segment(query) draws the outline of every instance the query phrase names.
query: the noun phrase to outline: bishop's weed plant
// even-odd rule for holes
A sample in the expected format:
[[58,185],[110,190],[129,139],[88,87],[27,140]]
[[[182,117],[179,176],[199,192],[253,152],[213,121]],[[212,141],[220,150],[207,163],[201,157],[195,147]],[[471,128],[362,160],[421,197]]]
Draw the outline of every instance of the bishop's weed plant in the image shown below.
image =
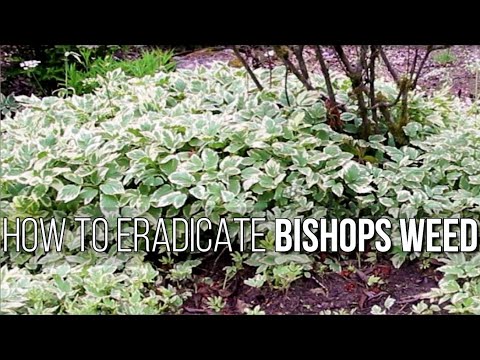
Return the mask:
[[[460,101],[440,92],[430,97],[420,93],[412,95],[409,124],[403,129],[410,144],[397,148],[387,130],[366,140],[358,140],[354,133],[361,121],[354,102],[349,96],[349,79],[333,75],[333,84],[347,110],[342,117],[349,131],[337,132],[327,124],[324,104],[316,91],[308,91],[293,77],[285,94],[284,69],[256,70],[258,77],[266,82],[272,77],[271,85],[258,92],[245,70],[218,64],[212,67],[157,73],[140,78],[130,78],[120,68],[96,79],[100,86],[94,93],[61,97],[16,97],[22,108],[12,119],[7,113],[2,123],[1,145],[0,216],[12,223],[15,218],[44,218],[105,217],[114,230],[117,217],[145,217],[153,226],[159,217],[209,218],[217,227],[220,218],[259,217],[268,219],[261,229],[271,239],[275,218],[313,217],[352,218],[386,216],[392,218],[478,216],[480,205],[480,125]],[[66,229],[63,252],[46,252],[40,247],[35,253],[0,252],[1,270],[1,313],[40,313],[79,314],[90,313],[147,314],[179,311],[191,293],[182,283],[189,280],[205,254],[191,254],[188,260],[169,261],[170,270],[161,270],[147,253],[116,253],[113,235],[107,234],[110,244],[106,252],[80,251],[79,229],[71,224]],[[240,262],[257,268],[257,275],[247,284],[287,289],[297,278],[308,275],[315,258],[305,254],[278,254],[269,249],[264,253],[253,254]],[[475,283],[451,301],[469,302],[462,309],[476,309]],[[422,254],[403,254],[397,245],[390,255],[395,267]],[[378,86],[386,94],[395,95],[394,86],[386,82]],[[231,238],[237,240],[239,228],[231,221]],[[311,82],[323,85],[322,76],[312,75]],[[393,241],[398,245],[398,229],[393,229]]]

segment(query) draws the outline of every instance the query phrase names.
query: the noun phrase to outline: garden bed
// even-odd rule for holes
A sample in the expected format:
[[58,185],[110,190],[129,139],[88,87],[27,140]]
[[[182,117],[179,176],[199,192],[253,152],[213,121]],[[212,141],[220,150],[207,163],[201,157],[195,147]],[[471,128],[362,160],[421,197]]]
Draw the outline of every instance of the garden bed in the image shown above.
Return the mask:
[[[19,97],[23,110],[2,120],[2,167],[0,216],[12,220],[18,217],[105,217],[107,222],[115,225],[117,216],[146,217],[152,225],[157,218],[208,216],[217,228],[221,218],[256,217],[269,218],[263,229],[267,237],[259,244],[266,253],[169,254],[162,247],[158,253],[117,253],[111,237],[107,254],[79,250],[77,225],[71,225],[63,253],[46,255],[42,248],[30,255],[1,250],[2,313],[135,314],[181,313],[354,314],[386,313],[401,314],[438,312],[480,313],[480,256],[400,252],[397,227],[392,229],[393,249],[387,254],[379,254],[369,248],[366,253],[277,254],[273,249],[272,218],[372,218],[478,217],[480,202],[480,170],[477,166],[480,140],[478,109],[463,99],[472,97],[471,76],[462,68],[468,57],[478,57],[478,46],[462,51],[457,46],[453,49],[459,69],[453,96],[431,90],[411,95],[410,122],[403,128],[410,144],[398,147],[386,131],[360,140],[357,132],[361,122],[351,95],[349,79],[335,72],[333,84],[345,108],[342,132],[330,127],[324,102],[316,91],[307,91],[292,74],[285,92],[285,68],[276,66],[271,72],[258,66],[256,73],[263,82],[271,81],[269,88],[257,92],[244,68],[239,67],[229,50],[219,49],[196,51],[177,58],[177,71],[162,71],[135,78],[118,69],[107,73],[93,93],[77,96],[35,98]],[[387,80],[378,86],[392,104],[397,94],[395,85]],[[310,79],[319,88],[324,87],[324,79],[316,73]],[[429,79],[438,65],[427,63]],[[408,61],[398,48],[398,61]],[[423,87],[440,85],[427,79]]]
[[[223,289],[224,277],[218,270],[229,265],[229,258],[225,256],[220,261],[213,259],[196,271],[195,277],[201,285],[183,307],[183,311],[188,314],[213,314],[207,303],[208,297],[220,296],[226,299],[226,306],[221,312],[225,314],[244,314],[246,308],[253,308],[259,306],[265,313],[274,315],[281,314],[297,315],[302,314],[371,314],[372,308],[376,305],[384,308],[384,302],[389,297],[396,299],[395,303],[389,310],[389,314],[412,314],[412,306],[422,301],[422,296],[438,285],[441,274],[435,271],[436,265],[422,271],[420,262],[409,263],[396,270],[388,260],[372,265],[363,267],[355,272],[343,271],[339,273],[327,273],[321,276],[315,275],[311,278],[298,280],[286,291],[276,290],[266,287],[259,289],[246,285],[244,281],[253,276],[256,271],[252,268],[248,268],[236,277],[227,287]],[[373,274],[379,276],[384,284],[371,286],[367,286],[366,279]],[[214,279],[212,284],[206,285],[201,281],[206,277]]]

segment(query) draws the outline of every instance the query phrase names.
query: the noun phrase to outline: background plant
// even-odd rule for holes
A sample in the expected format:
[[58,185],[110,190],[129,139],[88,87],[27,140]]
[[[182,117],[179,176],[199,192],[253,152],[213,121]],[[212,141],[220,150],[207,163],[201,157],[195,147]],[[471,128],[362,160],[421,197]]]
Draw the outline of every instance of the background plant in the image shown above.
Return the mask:
[[[284,64],[286,73],[293,73],[308,91],[320,90],[319,96],[325,104],[328,124],[335,130],[342,130],[344,121],[359,120],[359,135],[366,140],[371,134],[390,132],[398,145],[405,145],[407,140],[402,129],[409,123],[409,105],[410,93],[416,90],[419,78],[430,55],[434,52],[449,47],[441,45],[431,45],[424,47],[415,47],[412,61],[408,64],[406,69],[397,69],[390,60],[383,46],[379,45],[366,45],[358,46],[355,56],[348,56],[342,45],[332,46],[341,64],[345,75],[350,79],[351,90],[347,95],[355,100],[355,115],[347,110],[345,102],[337,94],[332,83],[332,77],[331,72],[323,54],[323,48],[318,45],[313,45],[319,67],[324,78],[324,86],[320,88],[314,86],[311,80],[312,75],[308,68],[304,57],[305,45],[278,45],[273,47],[273,51],[277,57]],[[387,94],[377,84],[378,65],[382,61],[396,85],[396,95],[390,101]],[[234,51],[260,91],[265,87],[251,69],[248,63],[241,54],[237,46],[233,46]],[[285,95],[288,103],[288,85],[285,79]]]
[[2,69],[2,89],[8,89],[14,80],[23,76],[29,77],[32,81],[33,90],[37,95],[48,96],[60,88],[69,89],[78,95],[92,91],[98,84],[93,79],[117,68],[122,68],[127,74],[139,77],[149,75],[163,67],[168,71],[172,70],[175,66],[172,60],[172,52],[158,49],[145,50],[137,59],[119,58],[121,54],[128,53],[128,47],[115,45],[40,45],[36,46],[17,46],[15,52],[8,60],[8,65]]

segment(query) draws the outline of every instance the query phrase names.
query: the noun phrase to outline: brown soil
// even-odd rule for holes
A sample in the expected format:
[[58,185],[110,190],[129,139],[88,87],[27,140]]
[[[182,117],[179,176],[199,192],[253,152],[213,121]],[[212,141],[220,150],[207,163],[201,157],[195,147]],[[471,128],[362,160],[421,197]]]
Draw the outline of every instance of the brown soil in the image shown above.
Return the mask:
[[[452,93],[465,99],[473,99],[475,95],[475,75],[468,69],[467,65],[480,58],[480,45],[472,45],[464,46],[456,45],[447,50],[442,50],[432,54],[426,63],[419,82],[419,86],[428,91],[439,89],[445,86],[449,87]],[[176,56],[177,68],[193,68],[200,65],[208,66],[214,62],[232,62],[236,57],[231,49],[217,47],[198,50],[185,55]],[[386,52],[393,66],[401,73],[413,60],[415,48],[414,46],[385,46]],[[244,46],[240,47],[247,56],[250,63],[254,66],[265,66],[265,62],[259,61],[270,48],[266,46]],[[341,70],[340,65],[332,49],[325,47],[324,52],[325,59],[331,68]],[[306,48],[305,53],[306,62],[312,71],[320,71],[312,49]],[[437,56],[440,52],[448,52],[451,56],[451,62],[442,63]],[[346,46],[345,51],[350,57],[355,56],[356,46]],[[386,68],[382,67],[379,75],[390,78]],[[281,61],[273,60],[276,65],[280,65]]]
[[[407,264],[396,270],[387,262],[381,262],[372,266],[365,267],[354,273],[343,271],[339,273],[328,273],[322,276],[314,275],[309,279],[303,278],[294,282],[287,291],[274,289],[266,284],[260,289],[254,288],[244,284],[244,280],[254,276],[254,269],[248,268],[242,271],[223,288],[224,272],[220,270],[229,260],[226,258],[214,266],[212,261],[204,265],[196,276],[196,290],[185,304],[183,309],[186,314],[209,314],[214,312],[207,306],[207,297],[212,296],[222,296],[226,301],[227,306],[223,309],[222,314],[243,314],[245,308],[252,308],[259,305],[266,314],[319,314],[326,311],[350,313],[353,309],[355,314],[370,314],[373,306],[378,305],[383,308],[384,301],[389,296],[396,300],[395,304],[387,313],[392,314],[411,314],[411,306],[421,301],[421,296],[436,286],[439,279],[433,268],[426,270],[421,270],[418,263]],[[366,279],[371,275],[379,276],[384,283],[376,286],[367,286]],[[207,285],[201,281],[207,277],[211,277],[213,283]]]
[[[458,46],[451,47],[448,51],[452,54],[452,61],[448,63],[441,63],[436,60],[435,56],[431,56],[427,62],[418,85],[427,90],[438,89],[445,85],[449,86],[452,93],[466,99],[473,99],[475,95],[475,76],[468,70],[467,65],[480,58],[480,45]],[[199,49],[195,46],[175,49],[177,68],[193,68],[200,65],[208,66],[217,61],[228,63],[235,62],[235,56],[232,50],[223,46],[210,47]],[[412,60],[414,52],[414,46],[386,46],[386,51],[393,65],[399,69],[403,69]],[[8,83],[3,83],[2,92],[8,94],[14,92],[17,96],[22,94],[29,95],[35,91],[34,84],[27,76],[18,75]],[[249,60],[255,66],[265,66],[260,59],[269,50],[269,46],[241,46],[242,51],[249,55]],[[6,68],[13,65],[6,60],[18,51],[15,46],[1,46],[0,51],[0,67]],[[137,45],[114,54],[119,58],[126,59],[133,59],[138,57],[144,48],[149,47]],[[340,69],[340,65],[332,50],[325,47],[324,53],[326,60],[333,69]],[[319,71],[312,49],[307,48],[305,56],[310,69]],[[347,54],[351,55],[355,54],[355,47],[346,45],[345,50]],[[379,74],[389,78],[388,72],[384,69]],[[275,64],[279,65],[280,61],[274,60]],[[2,78],[0,73],[0,83]]]

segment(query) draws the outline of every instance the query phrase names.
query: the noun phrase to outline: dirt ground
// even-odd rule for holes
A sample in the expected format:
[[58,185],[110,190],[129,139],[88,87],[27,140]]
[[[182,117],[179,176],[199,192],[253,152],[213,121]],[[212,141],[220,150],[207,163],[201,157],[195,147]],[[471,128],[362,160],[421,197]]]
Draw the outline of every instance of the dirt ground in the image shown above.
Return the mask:
[[[467,100],[475,98],[475,75],[468,69],[468,65],[476,60],[480,60],[480,45],[472,45],[462,46],[458,45],[445,50],[441,50],[432,54],[426,63],[419,82],[419,86],[427,91],[438,89],[444,86],[449,86],[452,93]],[[236,58],[231,49],[218,47],[199,50],[175,58],[178,68],[191,68],[201,65],[207,66],[215,61],[228,62]],[[413,61],[415,46],[385,46],[386,53],[393,66],[400,70],[404,69]],[[258,46],[254,47],[240,47],[255,67],[256,60],[269,50],[269,46]],[[335,69],[339,69],[340,65],[332,50],[324,46],[324,56],[329,65]],[[306,48],[305,53],[306,62],[313,71],[320,71],[312,49]],[[347,46],[345,50],[347,54],[353,55],[357,47]],[[390,76],[384,66],[380,71],[380,75],[389,78]],[[448,56],[440,56],[447,52]],[[278,64],[281,62],[273,60]]]
[[[450,86],[452,93],[467,100],[475,98],[475,76],[466,66],[476,60],[480,60],[480,45],[472,45],[462,46],[458,45],[446,50],[450,55],[444,59],[451,60],[446,62],[439,61],[436,55],[430,57],[426,64],[419,83],[420,87],[427,90],[437,89],[445,85]],[[228,63],[235,59],[235,55],[231,49],[225,46],[216,46],[194,50],[199,47],[181,48],[175,50],[176,55],[177,68],[191,68],[201,65],[207,66],[215,61],[219,61]],[[386,52],[394,66],[402,69],[413,60],[414,46],[386,46]],[[13,92],[17,95],[29,95],[35,91],[34,85],[28,77],[20,75],[8,83],[2,83],[2,93],[7,95]],[[270,48],[266,46],[240,46],[241,50],[246,54],[255,67],[263,65],[255,59],[261,58]],[[12,66],[7,60],[16,50],[16,46],[0,46],[0,69]],[[138,57],[142,50],[149,46],[132,46],[128,49],[119,52],[116,56],[123,59],[133,59]],[[324,56],[331,67],[338,69],[340,65],[332,50],[324,46]],[[318,71],[318,65],[312,50],[307,47],[305,57],[310,69]],[[350,55],[356,51],[354,46],[345,46],[345,52]],[[380,75],[389,76],[384,68]],[[277,65],[281,62],[273,60]],[[0,72],[0,82],[2,77]]]
[[[400,269],[396,269],[387,261],[381,261],[373,265],[364,266],[359,270],[351,272],[345,270],[339,273],[329,272],[321,276],[312,272],[312,276],[295,281],[288,290],[276,290],[264,285],[261,289],[254,288],[244,284],[245,280],[255,275],[254,269],[247,267],[224,287],[224,272],[219,270],[228,264],[228,257],[217,263],[211,261],[201,266],[196,272],[195,276],[196,282],[192,296],[185,304],[183,308],[185,314],[213,314],[212,310],[208,308],[207,298],[213,296],[220,296],[226,299],[226,306],[223,310],[222,314],[243,314],[245,308],[252,308],[259,305],[266,314],[320,314],[329,312],[344,314],[370,314],[373,306],[378,305],[383,308],[383,304],[389,296],[397,301],[387,313],[392,314],[411,314],[411,306],[421,301],[424,294],[437,285],[440,275],[433,266],[425,270],[420,269],[419,263],[414,262],[403,265]],[[382,281],[379,285],[367,286],[367,278],[372,275],[378,276]],[[211,282],[207,284],[202,281],[206,278],[211,278]]]

